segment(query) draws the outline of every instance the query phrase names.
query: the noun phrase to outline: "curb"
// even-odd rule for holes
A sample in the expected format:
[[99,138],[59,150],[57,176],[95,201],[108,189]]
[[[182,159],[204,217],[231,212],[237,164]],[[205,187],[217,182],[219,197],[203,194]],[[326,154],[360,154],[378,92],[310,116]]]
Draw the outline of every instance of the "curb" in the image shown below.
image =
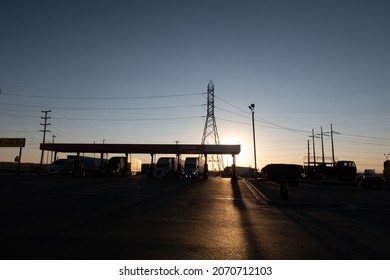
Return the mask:
[[275,205],[290,206],[299,206],[303,207],[320,208],[331,208],[329,207],[340,208],[346,207],[350,206],[347,203],[343,202],[325,203],[317,204],[310,202],[296,202],[289,200],[277,200],[273,199],[268,195],[264,192],[260,190],[245,178],[242,178],[243,181],[248,188],[254,195],[258,200],[260,197],[265,200],[267,203]]

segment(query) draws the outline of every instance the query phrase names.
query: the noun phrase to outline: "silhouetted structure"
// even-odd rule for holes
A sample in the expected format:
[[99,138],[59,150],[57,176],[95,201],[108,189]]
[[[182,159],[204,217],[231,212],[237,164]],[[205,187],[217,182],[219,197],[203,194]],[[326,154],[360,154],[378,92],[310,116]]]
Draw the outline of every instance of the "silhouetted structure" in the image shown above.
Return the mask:
[[[213,144],[220,145],[220,142],[218,134],[217,127],[214,114],[214,85],[211,79],[207,87],[207,113],[201,145],[208,144]],[[211,155],[208,159],[209,162],[211,162],[211,170],[215,170],[222,171],[224,168],[223,159],[221,155]]]
[[[51,110],[46,110],[41,112],[45,114],[45,117],[41,117],[44,121],[45,122],[40,124],[45,127],[44,128],[43,130],[40,130],[40,132],[43,132],[43,142],[41,143],[45,144],[46,134],[48,132],[52,132],[49,130],[47,130],[47,126],[52,125],[46,121],[52,117],[47,116],[49,115],[47,114],[51,112]],[[43,162],[44,152],[43,148],[41,154],[40,164],[42,167]]]

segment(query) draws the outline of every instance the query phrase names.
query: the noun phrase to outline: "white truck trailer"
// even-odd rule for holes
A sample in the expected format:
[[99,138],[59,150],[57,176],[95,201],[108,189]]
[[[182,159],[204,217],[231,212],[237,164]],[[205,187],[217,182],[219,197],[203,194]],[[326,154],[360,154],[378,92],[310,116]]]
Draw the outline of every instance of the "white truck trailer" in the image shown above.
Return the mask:
[[133,158],[132,157],[130,163],[129,160],[128,162],[126,157],[111,157],[108,163],[107,167],[106,172],[111,175],[117,175],[121,176],[134,175],[140,174],[142,161],[138,159]]
[[162,157],[158,159],[153,175],[154,178],[162,178],[173,177],[178,176],[178,162],[176,157]]

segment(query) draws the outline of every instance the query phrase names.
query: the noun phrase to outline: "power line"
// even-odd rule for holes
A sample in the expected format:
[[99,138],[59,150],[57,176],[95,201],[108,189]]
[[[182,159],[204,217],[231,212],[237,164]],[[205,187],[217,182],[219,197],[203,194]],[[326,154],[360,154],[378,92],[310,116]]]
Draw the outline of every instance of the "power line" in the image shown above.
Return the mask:
[[234,112],[220,107],[215,106],[215,108],[216,108],[223,111],[236,115],[241,117],[247,119],[248,117]]
[[345,142],[361,144],[364,144],[376,146],[380,146],[389,147],[390,145],[390,144],[381,143],[367,142],[360,141],[356,140],[352,140],[346,139],[338,138],[338,141]]
[[[53,109],[75,110],[83,110],[100,111],[104,110],[108,111],[129,110],[145,110],[166,109],[184,108],[197,107],[202,107],[202,103],[197,105],[183,105],[165,106],[143,107],[120,107],[114,108],[100,107],[73,107],[53,106],[49,106]],[[31,108],[39,108],[43,106],[41,105],[28,105],[22,104],[4,103],[0,102],[0,105],[4,105],[20,107]]]
[[245,110],[227,101],[222,99],[222,98],[216,96],[217,99],[237,109],[238,110],[243,112],[247,114],[248,112]]
[[[279,128],[303,135],[305,134],[303,133],[309,133],[309,131],[292,128],[286,127],[267,120],[256,116],[256,120],[266,123]],[[247,111],[219,97],[215,97],[218,99],[229,105],[238,110],[245,113],[245,114],[249,113]],[[241,117],[246,118],[246,116],[230,111],[225,109],[219,108],[220,109],[227,112],[237,115]]]
[[87,125],[84,123],[79,121],[73,120],[67,120],[63,121],[60,119],[68,117],[67,115],[64,115],[58,112],[56,112],[56,116],[60,117],[57,119],[62,121],[57,121],[54,117],[53,121],[56,126],[57,131],[59,129],[63,130],[67,134],[69,133],[76,134],[79,138],[82,134],[84,137],[87,133],[92,139],[95,138],[100,139],[101,135],[106,133],[106,131],[95,126],[89,125],[91,124]]
[[187,117],[172,117],[152,118],[139,118],[129,119],[123,118],[111,119],[103,118],[105,119],[99,118],[72,118],[68,117],[58,118],[52,118],[55,119],[67,120],[80,121],[100,121],[104,122],[119,121],[151,121],[170,120],[174,120],[193,119],[198,119],[202,117],[200,116],[189,116]]
[[256,117],[256,119],[262,121],[266,123],[274,126],[281,129],[289,131],[302,135],[306,136],[307,133],[311,133],[309,131],[303,130],[292,128],[291,128],[277,124],[273,122],[271,122],[262,118]]
[[17,117],[21,117],[34,118],[38,118],[39,116],[28,115],[22,114],[12,113],[4,112],[0,112],[1,115],[5,115]]
[[390,141],[390,139],[388,138],[382,138],[378,137],[368,136],[357,135],[344,133],[339,133],[342,135],[355,137],[364,138],[376,140],[379,140]]
[[183,97],[206,94],[204,92],[200,93],[177,94],[158,95],[146,96],[135,96],[117,97],[113,96],[107,97],[81,97],[59,96],[54,96],[34,95],[18,94],[6,93],[2,92],[1,94],[3,95],[32,98],[49,99],[59,99],[80,100],[118,100],[139,99],[164,98],[179,97]]

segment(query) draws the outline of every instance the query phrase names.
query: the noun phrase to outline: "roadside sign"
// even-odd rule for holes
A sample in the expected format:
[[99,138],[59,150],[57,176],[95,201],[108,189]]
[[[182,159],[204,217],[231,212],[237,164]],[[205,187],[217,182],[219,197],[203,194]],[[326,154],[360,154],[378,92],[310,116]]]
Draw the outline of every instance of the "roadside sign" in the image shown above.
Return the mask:
[[0,147],[25,147],[25,138],[0,138]]

